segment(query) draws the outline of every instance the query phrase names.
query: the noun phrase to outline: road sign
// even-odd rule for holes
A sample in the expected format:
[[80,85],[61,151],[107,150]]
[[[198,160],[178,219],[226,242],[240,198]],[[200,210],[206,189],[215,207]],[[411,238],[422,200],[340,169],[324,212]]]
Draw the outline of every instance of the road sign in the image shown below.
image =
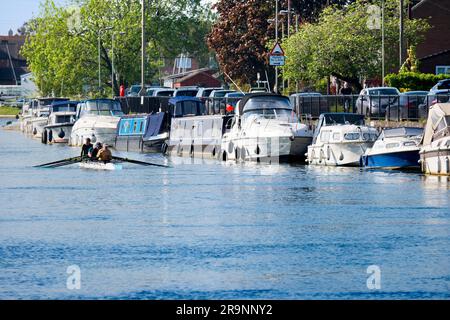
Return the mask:
[[282,48],[281,49],[281,45],[277,42],[274,46],[269,54],[269,55],[274,56],[284,56],[285,54]]
[[269,61],[271,66],[284,66],[285,64],[285,56],[281,55],[270,55],[269,57],[270,61]]

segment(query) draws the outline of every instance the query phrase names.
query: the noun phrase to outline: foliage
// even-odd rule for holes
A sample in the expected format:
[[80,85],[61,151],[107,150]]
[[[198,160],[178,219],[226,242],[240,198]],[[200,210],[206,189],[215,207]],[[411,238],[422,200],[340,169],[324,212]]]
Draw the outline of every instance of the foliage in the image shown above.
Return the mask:
[[[91,96],[100,96],[106,93],[103,88],[111,88],[112,58],[112,48],[114,44],[114,54],[115,78],[120,82],[114,81],[115,92],[118,92],[119,83],[127,84],[140,83],[141,25],[141,5],[139,0],[72,0],[72,7],[57,7],[52,0],[47,0],[42,4],[40,15],[24,26],[23,30],[28,36],[22,51],[36,80],[37,85],[43,95],[55,94],[67,96],[76,95],[83,91]],[[161,0],[151,1],[146,11],[147,59],[145,69],[145,79],[147,83],[158,81],[159,72],[163,59],[173,59],[181,53],[188,53],[198,58],[203,65],[209,58],[209,53],[205,42],[205,38],[210,29],[213,17],[211,11],[203,6],[200,0]],[[100,48],[100,58],[101,88],[98,88],[98,48]]]
[[[317,23],[307,23],[301,26],[300,31],[284,41],[285,50],[287,57],[287,63],[283,70],[283,78],[293,80],[316,81],[332,75],[353,85],[357,89],[361,89],[361,79],[381,78],[381,31],[370,27],[368,22],[371,17],[368,9],[371,2],[366,0],[357,0],[356,2],[347,6],[340,8],[333,6],[326,8],[320,16]],[[398,69],[398,40],[399,36],[398,7],[398,0],[386,0],[385,19],[385,57],[386,70],[393,70]],[[405,21],[405,39],[413,46],[420,42],[424,33],[429,27],[427,21],[415,19]]]
[[385,83],[390,86],[400,88],[404,91],[412,91],[419,90],[428,91],[432,87],[439,81],[441,80],[450,78],[450,75],[442,74],[439,75],[409,72],[404,72],[396,74],[390,74],[385,77]]
[[[242,1],[230,0],[219,0],[215,6],[217,10],[218,18],[208,38],[208,45],[210,49],[214,50],[221,68],[232,78],[242,84],[255,81],[258,72],[264,77],[266,70],[270,75],[274,68],[268,68],[268,45],[274,41],[275,35],[275,27],[273,23],[267,21],[275,17],[275,1],[255,0]],[[341,5],[353,1],[343,0],[301,0],[292,2],[292,7],[300,17],[301,21],[313,21],[327,3]],[[287,0],[280,2],[279,10],[287,9]],[[283,23],[286,24],[286,18],[280,15],[279,32]],[[291,27],[294,28],[294,22]]]
[[6,106],[0,106],[0,115],[13,115],[11,116],[18,115],[20,111],[20,109],[19,108]]

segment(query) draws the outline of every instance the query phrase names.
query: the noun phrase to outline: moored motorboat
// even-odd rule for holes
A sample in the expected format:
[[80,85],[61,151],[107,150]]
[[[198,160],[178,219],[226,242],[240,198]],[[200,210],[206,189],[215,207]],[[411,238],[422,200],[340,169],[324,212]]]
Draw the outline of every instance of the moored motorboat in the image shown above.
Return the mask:
[[378,135],[378,129],[365,125],[364,115],[345,113],[325,113],[320,115],[317,127],[314,134],[313,143],[308,147],[307,162],[314,165],[341,166],[359,166],[361,157],[374,143]]
[[361,165],[367,168],[400,169],[420,169],[419,160],[420,159],[419,152],[420,148],[419,146],[423,133],[423,128],[401,127],[398,128],[387,128],[382,131],[372,148],[367,149],[365,153],[361,158]]
[[420,158],[421,168],[424,173],[435,175],[445,175],[450,176],[450,103],[439,103],[431,106],[430,107],[427,121],[422,142],[422,147],[420,151]]
[[266,160],[270,161],[289,160],[304,160],[304,156],[308,146],[312,140],[313,133],[311,125],[300,122],[292,107],[288,98],[280,95],[265,93],[257,93],[244,96],[238,103],[235,109],[234,117],[230,121],[229,129],[224,133],[221,144],[221,158],[224,160],[248,160],[253,161]]
[[123,113],[119,102],[109,99],[94,99],[85,101],[79,103],[77,107],[76,121],[72,128],[71,135],[69,141],[69,145],[74,146],[81,146],[84,142],[86,138],[90,138],[92,142],[102,142],[113,146],[117,135],[117,126]]
[[74,124],[76,115],[77,101],[63,101],[61,102],[53,102],[50,108],[50,114],[48,120],[48,124],[44,128],[42,136],[42,143],[67,143],[71,134],[71,131]]

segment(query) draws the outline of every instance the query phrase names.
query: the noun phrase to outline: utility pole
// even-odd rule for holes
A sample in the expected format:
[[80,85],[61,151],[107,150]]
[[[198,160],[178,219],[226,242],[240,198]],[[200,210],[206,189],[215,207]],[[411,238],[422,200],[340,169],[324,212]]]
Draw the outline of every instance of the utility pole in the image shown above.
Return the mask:
[[404,61],[404,55],[403,57],[404,49],[404,0],[399,0],[399,6],[400,4],[399,11],[399,29],[400,33],[399,44],[399,67],[400,69]]
[[[278,43],[278,0],[275,0],[276,6],[275,23],[275,33],[276,43]],[[275,72],[276,76],[275,77],[275,81],[274,92],[277,93],[278,93],[278,66],[275,66]]]
[[139,93],[140,96],[144,96],[146,91],[145,88],[145,44],[146,46],[145,39],[145,1],[147,0],[141,0],[142,7],[142,11],[141,28],[142,28],[141,35],[141,89]]
[[100,30],[98,33],[98,89],[100,92],[101,86],[101,55],[100,44],[101,46],[100,37]]
[[384,86],[385,70],[385,28],[384,24],[385,16],[385,2],[386,1],[382,0],[382,27],[381,25],[382,31],[382,86]]

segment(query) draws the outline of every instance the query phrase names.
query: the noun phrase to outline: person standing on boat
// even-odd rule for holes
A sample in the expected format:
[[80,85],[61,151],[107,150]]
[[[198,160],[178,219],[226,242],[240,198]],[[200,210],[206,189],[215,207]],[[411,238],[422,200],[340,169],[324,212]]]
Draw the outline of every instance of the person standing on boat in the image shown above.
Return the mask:
[[102,149],[102,144],[101,142],[97,142],[94,146],[94,147],[89,150],[88,155],[91,160],[96,160],[98,156],[99,151]]
[[112,159],[112,154],[109,148],[108,149],[108,145],[104,144],[106,145],[103,145],[102,149],[100,149],[97,155],[99,161],[104,161],[102,162],[107,163],[111,161]]
[[81,151],[81,157],[84,158],[89,157],[89,151],[93,146],[90,138],[86,138],[86,140],[85,144],[83,144]]

